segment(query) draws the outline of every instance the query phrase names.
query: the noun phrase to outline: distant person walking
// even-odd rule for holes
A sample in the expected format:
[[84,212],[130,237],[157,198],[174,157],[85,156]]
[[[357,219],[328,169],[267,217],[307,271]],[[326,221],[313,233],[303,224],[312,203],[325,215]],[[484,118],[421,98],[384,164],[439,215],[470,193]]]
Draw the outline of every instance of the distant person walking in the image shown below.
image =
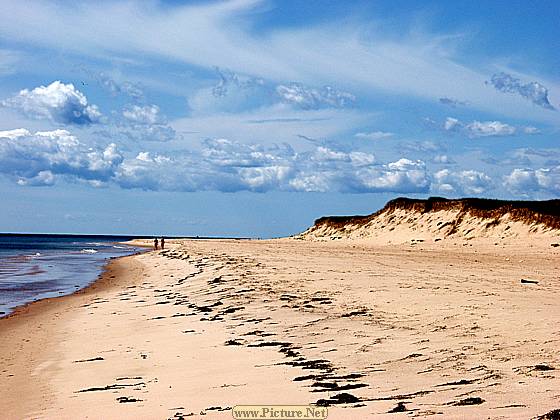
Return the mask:
[[158,240],[156,237],[154,240],[154,249],[157,250],[158,248]]
[[165,239],[162,237],[160,241],[161,245],[161,249],[163,250],[165,245]]

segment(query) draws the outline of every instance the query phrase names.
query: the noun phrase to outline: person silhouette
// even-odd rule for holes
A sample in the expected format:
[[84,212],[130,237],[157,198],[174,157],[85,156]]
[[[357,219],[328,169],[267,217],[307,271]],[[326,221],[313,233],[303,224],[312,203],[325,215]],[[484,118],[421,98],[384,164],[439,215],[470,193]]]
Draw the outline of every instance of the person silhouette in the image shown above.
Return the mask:
[[165,245],[165,240],[163,236],[160,241],[161,247],[162,251],[163,250]]
[[158,248],[158,240],[156,237],[154,240],[154,249],[157,250]]

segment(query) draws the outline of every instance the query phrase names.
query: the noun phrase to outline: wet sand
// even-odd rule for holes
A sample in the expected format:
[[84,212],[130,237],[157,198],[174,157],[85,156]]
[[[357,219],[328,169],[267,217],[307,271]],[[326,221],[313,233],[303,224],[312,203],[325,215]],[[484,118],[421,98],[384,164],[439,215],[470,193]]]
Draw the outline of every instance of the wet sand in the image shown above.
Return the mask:
[[317,404],[329,406],[329,418],[530,418],[560,407],[560,319],[559,248],[477,245],[456,246],[428,244],[381,246],[349,241],[315,242],[288,240],[265,241],[183,240],[169,242],[169,249],[114,260],[98,282],[77,294],[30,304],[0,322],[0,410],[4,418],[231,418],[230,407],[240,404]]

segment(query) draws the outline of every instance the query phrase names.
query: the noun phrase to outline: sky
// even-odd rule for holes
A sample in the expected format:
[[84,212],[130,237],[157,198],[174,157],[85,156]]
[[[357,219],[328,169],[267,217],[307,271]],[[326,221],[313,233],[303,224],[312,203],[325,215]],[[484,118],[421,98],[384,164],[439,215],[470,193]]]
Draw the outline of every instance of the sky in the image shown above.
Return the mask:
[[1,232],[273,237],[299,233],[323,215],[370,214],[394,197],[477,197],[529,200],[555,199],[560,196],[560,30],[557,20],[559,1],[484,1],[484,7],[470,0],[436,1],[233,0],[229,1],[107,1],[3,0],[0,5],[0,194],[3,200],[0,221]]

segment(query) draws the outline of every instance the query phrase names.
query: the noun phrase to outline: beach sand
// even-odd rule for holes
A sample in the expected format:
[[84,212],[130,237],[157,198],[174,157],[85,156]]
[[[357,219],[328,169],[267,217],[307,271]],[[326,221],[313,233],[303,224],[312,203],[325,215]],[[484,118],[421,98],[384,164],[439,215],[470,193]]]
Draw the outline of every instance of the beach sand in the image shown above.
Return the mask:
[[[7,419],[25,418],[104,419],[232,418],[230,407],[241,404],[291,404],[328,403],[330,419],[397,418],[530,418],[560,407],[560,289],[559,276],[560,248],[545,245],[442,244],[405,244],[380,246],[362,241],[313,242],[286,239],[261,241],[235,240],[169,240],[168,249],[113,260],[99,282],[73,295],[41,301],[22,308],[0,322],[0,417]],[[539,283],[521,283],[522,278]]]

